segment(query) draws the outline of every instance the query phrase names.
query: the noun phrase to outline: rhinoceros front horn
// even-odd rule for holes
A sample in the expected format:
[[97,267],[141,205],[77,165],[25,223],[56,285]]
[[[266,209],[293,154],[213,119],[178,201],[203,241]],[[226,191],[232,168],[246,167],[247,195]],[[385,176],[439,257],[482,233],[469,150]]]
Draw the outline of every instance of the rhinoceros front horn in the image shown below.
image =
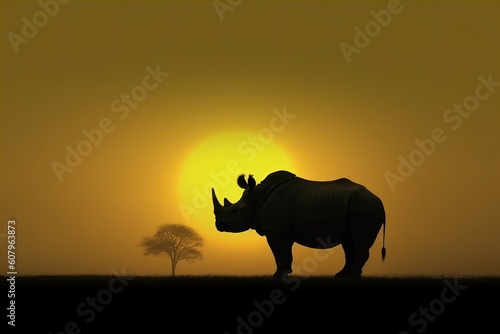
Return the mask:
[[213,201],[214,211],[217,210],[222,207],[222,206],[218,200],[214,190],[212,187],[212,197]]

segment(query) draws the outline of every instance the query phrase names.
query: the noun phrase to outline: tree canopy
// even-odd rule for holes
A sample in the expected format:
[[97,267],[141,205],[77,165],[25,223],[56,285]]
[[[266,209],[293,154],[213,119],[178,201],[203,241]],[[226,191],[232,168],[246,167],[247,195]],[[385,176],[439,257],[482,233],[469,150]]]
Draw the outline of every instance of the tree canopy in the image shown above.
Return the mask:
[[155,234],[151,236],[145,236],[142,240],[139,246],[144,247],[144,255],[160,256],[165,255],[171,260],[171,275],[175,276],[176,267],[179,261],[184,260],[190,262],[203,258],[202,249],[204,245],[204,240],[196,230],[188,226],[180,224],[161,224],[158,228]]

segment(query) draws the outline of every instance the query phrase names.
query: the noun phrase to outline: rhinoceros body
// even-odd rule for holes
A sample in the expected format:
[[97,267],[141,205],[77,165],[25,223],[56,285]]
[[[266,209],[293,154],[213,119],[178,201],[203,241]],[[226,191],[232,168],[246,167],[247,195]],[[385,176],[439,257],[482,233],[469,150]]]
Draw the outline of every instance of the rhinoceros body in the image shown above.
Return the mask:
[[[294,243],[313,248],[329,248],[342,245],[345,255],[345,264],[342,270],[335,275],[339,277],[361,277],[362,269],[369,257],[369,251],[383,225],[385,238],[385,211],[381,200],[365,187],[345,178],[329,181],[314,181],[301,178],[287,171],[278,171],[268,175],[258,186],[251,175],[246,182],[242,174],[237,181],[238,185],[245,190],[240,200],[233,204],[224,198],[224,207],[220,204],[213,190],[212,191],[217,230],[224,232],[241,232],[254,228],[258,234],[266,237],[275,259],[277,269],[273,277],[282,277],[291,273],[292,255],[292,247]],[[382,247],[382,258],[385,258],[385,247]]]

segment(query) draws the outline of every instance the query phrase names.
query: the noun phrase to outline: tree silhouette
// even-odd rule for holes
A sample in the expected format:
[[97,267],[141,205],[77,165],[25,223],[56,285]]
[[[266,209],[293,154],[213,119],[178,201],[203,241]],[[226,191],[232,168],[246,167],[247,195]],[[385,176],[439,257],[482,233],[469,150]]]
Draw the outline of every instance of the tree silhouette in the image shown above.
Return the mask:
[[156,233],[152,236],[147,236],[142,239],[140,246],[145,248],[144,255],[152,255],[154,256],[167,255],[171,262],[171,275],[175,276],[176,267],[179,261],[184,260],[191,262],[197,259],[202,259],[202,254],[201,249],[204,244],[204,239],[193,228],[180,224],[161,224],[158,228]]

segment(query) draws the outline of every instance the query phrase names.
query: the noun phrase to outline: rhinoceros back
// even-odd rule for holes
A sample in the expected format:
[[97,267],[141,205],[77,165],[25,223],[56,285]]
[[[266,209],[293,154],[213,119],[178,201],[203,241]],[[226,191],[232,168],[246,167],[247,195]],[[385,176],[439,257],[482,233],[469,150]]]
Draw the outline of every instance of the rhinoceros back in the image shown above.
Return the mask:
[[267,176],[264,180],[257,185],[253,191],[254,202],[253,204],[258,212],[260,211],[265,202],[266,202],[271,194],[285,183],[296,178],[296,175],[290,172],[281,170],[272,173]]
[[313,181],[297,177],[283,183],[273,191],[262,205],[259,218],[262,231],[269,230],[287,235],[296,242],[308,247],[321,248],[325,243],[317,240],[328,241],[332,247],[342,242],[346,235],[348,228],[349,218],[352,214],[353,206],[369,211],[376,210],[379,201],[377,197],[370,192],[365,187],[345,178],[329,181]]

